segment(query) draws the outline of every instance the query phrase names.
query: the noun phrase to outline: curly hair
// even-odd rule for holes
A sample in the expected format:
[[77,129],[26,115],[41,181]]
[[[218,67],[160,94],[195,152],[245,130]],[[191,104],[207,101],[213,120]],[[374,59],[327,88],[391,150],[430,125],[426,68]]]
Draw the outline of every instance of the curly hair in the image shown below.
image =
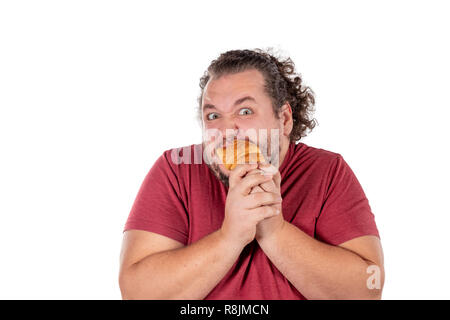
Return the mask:
[[271,49],[265,51],[261,49],[247,50],[232,50],[221,54],[217,59],[213,60],[201,78],[199,84],[201,91],[198,101],[198,113],[199,119],[201,119],[202,109],[202,99],[205,86],[211,78],[217,79],[223,75],[241,72],[251,69],[255,69],[261,72],[265,80],[264,90],[271,99],[273,111],[276,118],[280,118],[279,112],[282,106],[288,101],[292,109],[293,125],[292,131],[289,138],[291,142],[296,142],[307,135],[306,130],[310,131],[318,124],[317,120],[313,118],[315,100],[314,93],[309,87],[303,85],[301,76],[295,72],[295,65],[291,58],[281,59],[270,53]]

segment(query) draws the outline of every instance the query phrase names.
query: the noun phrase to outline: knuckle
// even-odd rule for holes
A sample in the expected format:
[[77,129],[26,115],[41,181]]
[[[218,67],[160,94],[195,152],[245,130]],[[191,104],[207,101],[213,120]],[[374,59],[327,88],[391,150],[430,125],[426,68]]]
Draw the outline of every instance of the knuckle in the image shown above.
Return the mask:
[[275,214],[275,209],[271,206],[266,206],[265,209],[265,215],[267,216],[271,216]]
[[274,193],[270,192],[264,192],[263,195],[263,199],[261,200],[268,202],[272,202],[277,200],[277,196]]
[[267,206],[263,206],[260,208],[259,215],[260,220],[262,218],[266,218],[264,217],[270,216],[271,212],[270,208]]
[[260,192],[253,194],[254,198],[254,200],[259,202],[263,200],[264,198],[264,192]]
[[269,215],[273,213],[274,212],[274,208],[270,206],[266,206],[265,209],[266,209],[265,212],[268,216]]
[[268,180],[267,179],[265,176],[264,176],[260,174],[255,174],[251,176],[253,184],[254,183],[260,184],[262,183]]

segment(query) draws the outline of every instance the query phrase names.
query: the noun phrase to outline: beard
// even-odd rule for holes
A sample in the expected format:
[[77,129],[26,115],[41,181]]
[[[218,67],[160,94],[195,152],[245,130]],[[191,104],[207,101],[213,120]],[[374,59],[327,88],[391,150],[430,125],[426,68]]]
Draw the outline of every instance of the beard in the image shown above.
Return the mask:
[[207,165],[212,172],[213,172],[217,179],[223,183],[228,189],[229,187],[229,177],[224,173],[222,171],[217,163],[213,163],[211,164],[207,164]]
[[[229,189],[229,176],[221,170],[216,160],[216,155],[212,160],[210,157],[206,163],[209,168],[213,173],[217,179],[221,182]],[[279,158],[281,151],[281,141],[278,141],[278,152],[271,153],[271,141],[269,137],[269,142],[264,146],[263,144],[261,149],[266,151],[271,154],[267,158],[265,153],[264,156],[267,162],[273,165],[276,165],[277,169],[282,164],[279,164]],[[207,142],[202,141],[203,150],[205,150]],[[257,143],[250,141],[256,145]]]

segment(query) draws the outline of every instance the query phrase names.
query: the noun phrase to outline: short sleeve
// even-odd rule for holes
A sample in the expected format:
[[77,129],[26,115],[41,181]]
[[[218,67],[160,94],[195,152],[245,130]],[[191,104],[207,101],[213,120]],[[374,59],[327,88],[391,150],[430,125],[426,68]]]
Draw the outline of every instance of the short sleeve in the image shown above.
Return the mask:
[[379,236],[378,230],[375,222],[375,218],[365,194],[361,186],[354,173],[340,154],[331,165],[330,176],[321,211],[317,219],[315,233],[317,239],[333,245],[337,245],[360,236],[371,235]]
[[169,159],[170,153],[166,151],[159,157],[146,176],[139,190],[130,212],[123,231],[134,229],[143,230],[160,234],[169,237],[182,243],[187,245],[188,237],[188,214],[181,196],[179,180],[175,170],[170,164]]

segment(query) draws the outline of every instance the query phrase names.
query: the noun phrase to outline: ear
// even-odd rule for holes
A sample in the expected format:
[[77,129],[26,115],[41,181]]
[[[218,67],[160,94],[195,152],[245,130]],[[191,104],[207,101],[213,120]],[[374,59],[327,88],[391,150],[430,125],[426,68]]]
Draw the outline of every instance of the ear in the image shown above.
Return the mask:
[[289,103],[290,102],[286,102],[281,108],[279,112],[279,117],[282,124],[283,131],[283,135],[289,137],[290,134],[293,128],[293,124],[292,109]]

